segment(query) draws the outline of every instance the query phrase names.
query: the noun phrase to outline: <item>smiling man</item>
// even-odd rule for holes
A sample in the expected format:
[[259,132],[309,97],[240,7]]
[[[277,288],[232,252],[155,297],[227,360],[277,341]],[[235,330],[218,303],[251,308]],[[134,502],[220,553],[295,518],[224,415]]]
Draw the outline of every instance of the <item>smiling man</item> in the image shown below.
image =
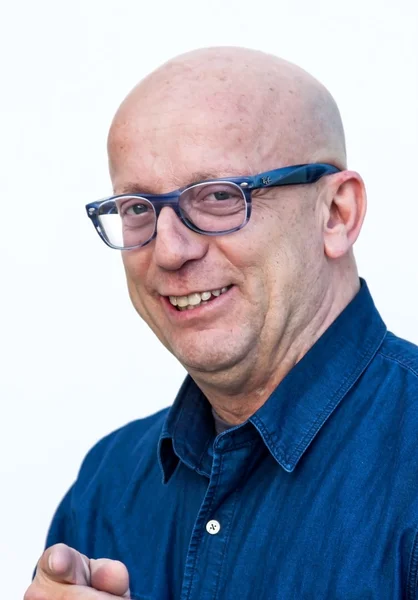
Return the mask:
[[138,313],[190,373],[171,408],[120,429],[99,442],[86,457],[77,480],[60,505],[49,532],[48,542],[25,600],[133,598],[138,600],[375,599],[416,598],[418,561],[418,410],[418,348],[388,332],[376,309],[365,281],[359,279],[352,248],[359,234],[366,211],[366,197],[362,177],[347,168],[343,127],[336,104],[325,88],[301,68],[260,52],[236,48],[213,48],[192,52],[173,59],[141,82],[123,102],[112,123],[108,147],[113,196],[87,205],[87,212],[103,241],[121,252],[130,296]]

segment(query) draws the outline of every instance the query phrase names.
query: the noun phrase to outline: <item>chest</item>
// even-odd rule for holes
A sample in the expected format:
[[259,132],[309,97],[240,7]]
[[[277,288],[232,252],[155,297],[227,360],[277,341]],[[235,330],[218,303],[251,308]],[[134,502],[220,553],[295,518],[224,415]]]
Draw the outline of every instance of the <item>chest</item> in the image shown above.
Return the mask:
[[401,499],[407,503],[405,495],[394,493],[394,485],[385,469],[379,474],[374,468],[353,478],[349,465],[331,471],[326,464],[318,465],[309,478],[305,477],[303,469],[293,473],[285,473],[268,452],[246,445],[215,458],[210,479],[180,463],[168,484],[163,485],[158,467],[150,470],[145,478],[132,481],[121,500],[92,515],[92,507],[87,506],[77,514],[81,550],[90,556],[105,556],[123,561],[130,571],[132,595],[137,600],[224,600],[234,598],[245,600],[285,600],[305,598],[356,599],[391,599],[403,597],[403,574],[407,558],[409,527]]

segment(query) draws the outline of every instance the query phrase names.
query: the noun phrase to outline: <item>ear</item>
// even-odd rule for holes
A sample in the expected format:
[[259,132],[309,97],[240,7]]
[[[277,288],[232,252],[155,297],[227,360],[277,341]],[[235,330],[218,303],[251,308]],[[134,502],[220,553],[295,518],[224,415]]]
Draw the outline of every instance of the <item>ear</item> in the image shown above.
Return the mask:
[[364,183],[360,175],[353,171],[346,171],[335,174],[327,187],[324,199],[324,249],[327,256],[332,259],[339,258],[348,253],[357,239],[363,223],[366,212],[367,201]]

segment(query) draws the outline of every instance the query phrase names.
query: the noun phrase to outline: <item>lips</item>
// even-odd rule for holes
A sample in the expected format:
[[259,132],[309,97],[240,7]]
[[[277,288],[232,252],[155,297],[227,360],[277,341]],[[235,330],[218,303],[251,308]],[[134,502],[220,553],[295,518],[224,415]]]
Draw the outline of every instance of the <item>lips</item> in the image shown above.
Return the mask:
[[188,310],[196,308],[212,300],[228,291],[232,286],[230,285],[223,288],[199,292],[194,292],[188,295],[182,296],[169,296],[168,298],[171,304],[176,307],[178,311]]

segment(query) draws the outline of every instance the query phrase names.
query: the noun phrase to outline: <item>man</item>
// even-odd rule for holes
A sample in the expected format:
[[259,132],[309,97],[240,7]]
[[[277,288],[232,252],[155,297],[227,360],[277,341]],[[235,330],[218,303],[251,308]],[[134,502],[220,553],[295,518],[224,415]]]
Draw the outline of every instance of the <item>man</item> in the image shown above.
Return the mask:
[[171,408],[128,425],[99,442],[86,457],[77,480],[58,509],[26,600],[134,598],[138,600],[281,599],[373,599],[416,598],[418,562],[418,410],[418,349],[387,332],[364,281],[359,280],[352,248],[360,232],[367,207],[362,177],[347,168],[343,128],[335,102],[323,86],[300,68],[261,52],[235,48],[212,48],[189,53],[170,61],[140,83],[120,106],[109,133],[109,160],[114,197],[87,205],[87,212],[106,244],[121,250],[130,296],[138,313],[190,373]]

